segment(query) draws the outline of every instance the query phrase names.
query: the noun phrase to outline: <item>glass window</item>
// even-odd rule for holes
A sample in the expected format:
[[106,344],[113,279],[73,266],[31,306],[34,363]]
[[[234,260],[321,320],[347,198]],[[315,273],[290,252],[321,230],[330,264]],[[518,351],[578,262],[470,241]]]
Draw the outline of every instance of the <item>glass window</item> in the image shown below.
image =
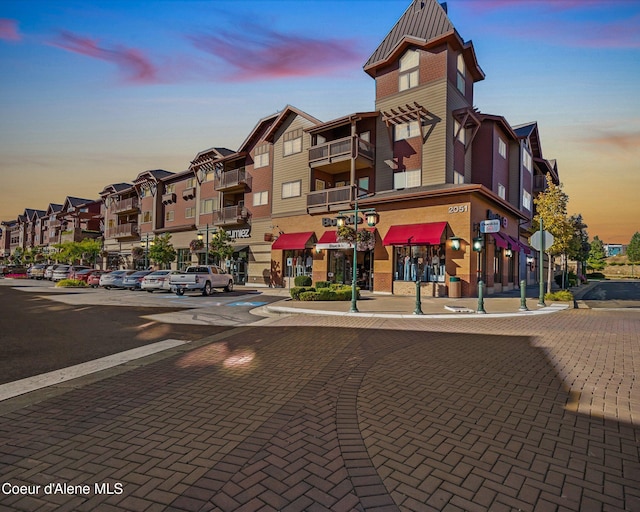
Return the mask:
[[530,193],[525,190],[523,190],[523,197],[522,201],[523,203],[523,207],[530,211],[531,211],[531,201],[532,197]]
[[255,206],[259,206],[268,204],[268,191],[261,191],[263,192],[258,192],[254,193],[253,198],[253,205]]
[[286,156],[302,152],[302,129],[296,129],[298,130],[293,130],[284,134],[283,138],[284,140],[284,148],[283,152],[284,156]]
[[532,168],[532,158],[530,154],[526,151],[527,150],[523,151],[523,164],[524,168],[530,171]]
[[501,156],[506,159],[506,145],[505,141],[501,138],[499,138],[498,141],[498,147],[500,156]]
[[401,281],[414,281],[419,280],[423,282],[444,282],[445,278],[445,247],[443,243],[439,245],[405,246],[395,246],[394,251],[395,267],[394,280]]
[[185,188],[194,188],[195,186],[195,178],[191,177],[192,178],[187,179],[185,183]]
[[394,189],[401,189],[408,188],[417,187],[421,185],[421,171],[419,168],[418,170],[414,170],[394,173]]
[[294,277],[302,275],[312,276],[313,259],[312,250],[310,249],[303,249],[301,250],[285,250],[284,253],[285,277]]
[[175,184],[171,183],[173,184],[169,184],[165,185],[165,194],[175,193]]
[[142,221],[143,223],[147,223],[152,221],[152,212],[150,211],[144,211],[142,214]]
[[506,190],[504,185],[500,184],[498,184],[498,194],[500,198],[505,199],[506,197]]
[[174,212],[172,209],[171,211],[167,211],[165,214],[165,221],[173,221],[174,219]]
[[462,94],[466,94],[466,82],[465,78],[466,74],[466,66],[462,54],[459,54],[457,58],[457,85],[456,83],[458,89]]
[[394,130],[394,140],[398,141],[414,137],[420,136],[420,126],[418,121],[410,121],[412,122],[395,125]]
[[418,69],[408,72],[399,74],[399,91],[403,91],[412,88],[416,87],[418,84],[418,79],[419,75]]
[[195,218],[195,207],[189,207],[185,209],[185,218]]
[[301,195],[301,180],[283,183],[282,188],[282,198],[297,197]]
[[454,170],[453,173],[453,180],[454,184],[464,184],[465,181],[464,176],[463,174],[458,172]]
[[457,140],[463,144],[466,144],[466,131],[457,120],[454,120],[454,137],[457,137]]
[[217,198],[213,198],[209,199],[201,200],[200,205],[200,214],[206,214],[211,213],[215,210],[217,210],[218,202]]
[[364,195],[368,193],[369,189],[369,177],[362,177],[357,180],[358,182],[359,195]]
[[265,167],[269,165],[269,153],[262,153],[264,154],[259,154],[255,155],[254,162],[254,168],[258,168]]

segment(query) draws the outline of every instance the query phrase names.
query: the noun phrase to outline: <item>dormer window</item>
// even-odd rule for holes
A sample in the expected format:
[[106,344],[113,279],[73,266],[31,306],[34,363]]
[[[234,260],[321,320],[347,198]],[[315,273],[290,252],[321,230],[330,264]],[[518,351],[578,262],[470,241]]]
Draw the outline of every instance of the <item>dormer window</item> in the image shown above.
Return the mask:
[[464,95],[466,94],[466,66],[462,54],[459,54],[457,58],[457,87],[460,92]]
[[409,50],[400,58],[399,65],[399,91],[403,91],[418,86],[419,70],[419,52],[416,50]]

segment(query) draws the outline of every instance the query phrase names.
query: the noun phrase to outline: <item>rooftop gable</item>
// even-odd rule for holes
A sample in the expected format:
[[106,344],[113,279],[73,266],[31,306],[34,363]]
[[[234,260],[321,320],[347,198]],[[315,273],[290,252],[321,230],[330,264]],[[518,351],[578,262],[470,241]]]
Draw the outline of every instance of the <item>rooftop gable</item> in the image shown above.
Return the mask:
[[315,125],[321,124],[321,121],[305,112],[290,105],[286,105],[284,109],[279,114],[263,138],[273,143],[273,139],[277,131],[291,115],[296,115],[302,117]]

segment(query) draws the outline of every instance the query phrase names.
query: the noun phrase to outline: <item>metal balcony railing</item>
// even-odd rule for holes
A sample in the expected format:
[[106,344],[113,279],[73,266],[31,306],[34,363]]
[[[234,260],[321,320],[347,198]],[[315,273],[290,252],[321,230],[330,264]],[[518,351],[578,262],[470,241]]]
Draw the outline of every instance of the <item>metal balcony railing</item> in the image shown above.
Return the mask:
[[241,205],[236,205],[232,206],[229,206],[213,212],[213,225],[230,224],[234,224],[243,222],[247,220],[249,215],[247,209]]
[[222,172],[222,173],[214,179],[214,189],[217,191],[222,191],[232,189],[238,187],[251,186],[251,176],[247,173],[245,167],[240,168]]
[[315,208],[324,207],[328,209],[332,205],[343,203],[348,203],[354,200],[354,196],[356,189],[359,197],[368,193],[366,190],[359,188],[355,188],[351,186],[342,186],[344,187],[339,187],[316,191],[309,192],[307,195],[307,208]]
[[138,223],[127,223],[125,224],[121,224],[107,229],[107,238],[122,238],[134,236],[138,235]]
[[[320,163],[325,160],[330,161],[337,157],[345,156],[350,157],[353,153],[356,158],[361,155],[373,161],[374,158],[374,146],[370,143],[358,137],[347,137],[340,139],[330,141],[314,146],[309,149],[309,163]],[[354,138],[355,140],[355,152],[352,148]]]
[[139,199],[136,197],[131,197],[129,198],[120,200],[115,202],[112,209],[116,213],[128,211],[133,211],[139,209]]

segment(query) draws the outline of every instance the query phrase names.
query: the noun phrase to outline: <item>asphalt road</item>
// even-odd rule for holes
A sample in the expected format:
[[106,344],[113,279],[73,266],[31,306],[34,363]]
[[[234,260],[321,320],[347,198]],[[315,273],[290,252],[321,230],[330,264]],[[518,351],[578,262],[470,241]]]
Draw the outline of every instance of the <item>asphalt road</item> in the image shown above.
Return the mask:
[[[195,340],[230,329],[226,326],[177,324],[164,323],[143,318],[145,315],[170,313],[181,309],[176,307],[150,307],[79,304],[66,304],[45,298],[46,291],[44,287],[36,294],[14,289],[8,286],[0,286],[0,384],[44,373],[167,339]],[[137,295],[142,299],[142,292],[112,291],[116,293]]]
[[585,293],[582,299],[590,308],[640,308],[640,281],[619,280],[617,281],[602,281]]

